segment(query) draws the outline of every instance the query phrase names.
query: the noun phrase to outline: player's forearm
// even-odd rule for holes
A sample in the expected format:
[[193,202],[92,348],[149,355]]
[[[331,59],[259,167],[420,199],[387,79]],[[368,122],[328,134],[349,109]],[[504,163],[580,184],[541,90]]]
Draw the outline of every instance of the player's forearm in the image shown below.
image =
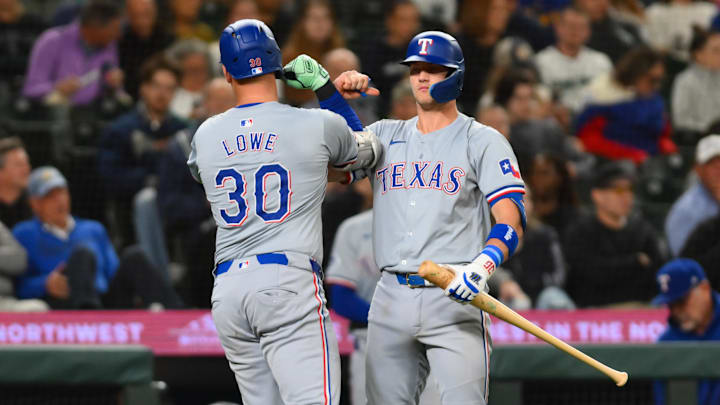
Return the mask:
[[[494,204],[491,210],[497,224],[492,228],[489,237],[486,242],[486,247],[489,245],[498,248],[502,254],[500,258],[500,262],[495,265],[499,265],[507,259],[514,253],[515,247],[523,237],[523,229],[521,215],[522,215],[515,203],[508,199],[503,199]],[[514,238],[516,239],[515,246],[510,242]]]
[[363,131],[363,126],[358,116],[338,91],[332,82],[329,81],[315,92],[321,108],[334,112],[342,116],[350,127],[355,131]]
[[492,208],[492,212],[496,222],[486,239],[484,248],[471,263],[480,271],[485,273],[487,277],[491,277],[496,268],[513,255],[523,234],[522,232],[523,228],[522,214],[514,202],[507,198],[495,203]]
[[351,173],[349,172],[339,170],[334,168],[330,165],[328,165],[328,182],[337,182],[343,184],[350,184],[352,179]]

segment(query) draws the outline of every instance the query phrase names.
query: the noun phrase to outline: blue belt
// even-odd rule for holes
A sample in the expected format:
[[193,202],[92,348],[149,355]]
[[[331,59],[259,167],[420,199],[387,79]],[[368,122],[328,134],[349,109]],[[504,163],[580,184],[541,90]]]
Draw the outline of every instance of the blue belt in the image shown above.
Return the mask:
[[[229,260],[221,263],[216,266],[215,273],[216,277],[228,271],[236,261],[240,261],[239,268],[248,267],[250,259],[256,260],[258,264],[275,264],[288,265],[290,261],[285,253],[266,253],[264,254],[259,254],[250,258],[242,259]],[[316,261],[311,258],[308,258],[308,267],[322,279],[323,277],[322,267]],[[300,267],[307,267],[300,264]],[[298,265],[294,261],[293,265]]]
[[395,273],[398,283],[402,285],[407,285],[411,288],[426,287],[430,287],[435,286],[425,281],[425,279],[420,276],[416,274],[408,273]]

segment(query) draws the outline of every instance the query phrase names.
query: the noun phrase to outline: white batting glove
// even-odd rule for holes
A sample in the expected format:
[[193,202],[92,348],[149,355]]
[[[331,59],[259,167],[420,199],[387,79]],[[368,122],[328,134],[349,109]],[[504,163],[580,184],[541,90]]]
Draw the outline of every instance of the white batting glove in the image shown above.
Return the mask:
[[451,299],[462,304],[469,304],[480,292],[485,290],[489,278],[495,268],[495,263],[487,254],[482,254],[469,265],[442,265],[454,271],[455,276],[451,283],[444,290],[445,295]]

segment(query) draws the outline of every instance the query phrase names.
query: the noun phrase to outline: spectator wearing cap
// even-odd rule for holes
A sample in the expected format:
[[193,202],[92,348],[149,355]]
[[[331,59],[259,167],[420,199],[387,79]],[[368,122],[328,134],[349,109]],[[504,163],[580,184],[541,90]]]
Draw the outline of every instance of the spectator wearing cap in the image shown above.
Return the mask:
[[579,111],[584,101],[583,89],[591,80],[600,75],[610,72],[613,66],[607,55],[584,46],[591,34],[589,17],[583,12],[573,7],[569,7],[561,11],[554,25],[557,40],[555,44],[544,49],[536,55],[535,60],[542,82],[553,90],[562,105],[574,112]]
[[8,228],[12,228],[18,222],[31,218],[32,214],[28,201],[26,190],[31,169],[28,155],[21,140],[16,137],[8,137],[0,140],[0,221],[5,224]]
[[123,83],[123,73],[118,67],[117,41],[121,34],[122,26],[122,11],[114,2],[107,0],[92,0],[83,7],[79,20],[68,25],[49,29],[40,36],[33,47],[30,59],[28,71],[22,92],[24,96],[33,99],[42,99],[51,103],[68,101],[73,105],[87,105],[98,99],[105,87],[119,89]]
[[647,47],[640,47],[628,52],[617,64],[613,73],[599,76],[591,82],[588,88],[588,99],[576,122],[576,134],[587,152],[611,160],[629,159],[638,164],[642,163],[650,156],[674,153],[678,149],[671,139],[671,126],[665,110],[665,103],[658,91],[663,80],[665,72],[663,56]]
[[638,215],[631,215],[634,201],[634,193],[633,189],[634,177],[631,168],[618,162],[610,162],[599,168],[596,173],[591,192],[591,196],[594,206],[594,213],[580,218],[568,228],[564,242],[564,250],[569,266],[567,285],[567,291],[579,308],[602,306],[633,302],[649,302],[654,293],[653,276],[664,259],[657,233],[648,222]]
[[45,166],[36,169],[31,173],[28,186],[31,206],[35,215],[33,219],[19,223],[13,230],[14,236],[26,250],[28,259],[27,271],[17,281],[17,293],[19,298],[38,298],[46,300],[52,308],[99,308],[103,306],[119,308],[147,307],[155,302],[167,307],[179,307],[179,301],[168,285],[164,283],[157,270],[151,266],[139,248],[129,248],[119,259],[103,225],[98,222],[74,217],[70,213],[71,199],[66,179],[55,167]]
[[673,124],[677,130],[704,132],[716,121],[720,119],[720,32],[706,31],[696,27],[693,39],[690,45],[690,51],[693,63],[686,69],[678,75],[673,84],[672,95],[672,110]]
[[699,180],[685,191],[673,205],[666,219],[665,226],[665,233],[668,240],[671,252],[674,256],[678,256],[685,245],[689,236],[699,224],[715,216],[720,214],[720,135],[714,134],[705,137],[700,140],[696,149],[696,161],[695,172]]
[[[670,312],[667,328],[659,338],[659,342],[690,341],[720,341],[720,294],[713,290],[701,266],[694,259],[680,258],[671,261],[664,265],[658,272],[656,278],[659,294],[652,302],[657,305],[667,305]],[[714,405],[720,403],[720,380],[699,380],[698,385],[698,405]],[[657,382],[654,387],[655,405],[666,405],[664,383]]]

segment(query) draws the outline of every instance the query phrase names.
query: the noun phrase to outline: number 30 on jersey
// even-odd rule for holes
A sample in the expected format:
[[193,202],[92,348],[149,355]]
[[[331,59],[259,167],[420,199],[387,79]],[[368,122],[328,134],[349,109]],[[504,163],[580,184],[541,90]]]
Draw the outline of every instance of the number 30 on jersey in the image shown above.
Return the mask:
[[[255,172],[251,181],[255,181],[255,214],[267,223],[274,223],[281,222],[289,215],[292,195],[291,186],[291,176],[289,171],[279,163],[262,165]],[[231,216],[226,209],[220,209],[220,214],[227,226],[241,226],[248,217],[249,207],[246,197],[247,185],[245,175],[233,168],[227,168],[219,170],[215,179],[217,189],[228,189],[227,198],[237,206],[237,213]],[[280,186],[278,190],[279,196],[279,207],[273,212],[268,212],[266,207],[267,191],[267,180],[274,175],[278,177]],[[235,188],[231,189],[233,185],[228,184],[228,180],[233,180]]]

